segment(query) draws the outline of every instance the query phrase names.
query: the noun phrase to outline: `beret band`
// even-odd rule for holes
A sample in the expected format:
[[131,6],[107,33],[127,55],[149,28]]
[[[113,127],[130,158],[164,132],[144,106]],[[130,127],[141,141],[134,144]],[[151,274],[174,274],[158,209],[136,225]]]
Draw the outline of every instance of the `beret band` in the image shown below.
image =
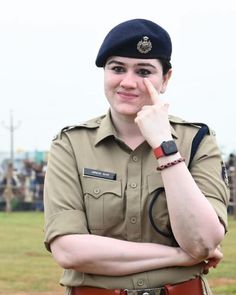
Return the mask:
[[103,67],[110,56],[118,56],[135,58],[146,59],[150,59],[157,58],[166,60],[170,62],[172,50],[172,45],[170,37],[168,33],[162,27],[155,23],[151,21],[143,19],[134,19],[122,23],[116,26],[108,33],[103,42],[100,48],[95,62],[97,67]]

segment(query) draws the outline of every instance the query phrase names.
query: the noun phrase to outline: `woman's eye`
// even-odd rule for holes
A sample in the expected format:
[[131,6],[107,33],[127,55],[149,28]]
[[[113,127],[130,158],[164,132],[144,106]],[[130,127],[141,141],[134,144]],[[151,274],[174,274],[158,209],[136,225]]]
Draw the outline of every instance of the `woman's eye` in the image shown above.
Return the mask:
[[125,71],[123,67],[119,66],[116,66],[112,68],[112,72],[113,71],[117,73],[123,73]]
[[143,77],[145,77],[151,74],[151,72],[149,70],[145,69],[140,69],[137,71],[138,75],[139,75]]

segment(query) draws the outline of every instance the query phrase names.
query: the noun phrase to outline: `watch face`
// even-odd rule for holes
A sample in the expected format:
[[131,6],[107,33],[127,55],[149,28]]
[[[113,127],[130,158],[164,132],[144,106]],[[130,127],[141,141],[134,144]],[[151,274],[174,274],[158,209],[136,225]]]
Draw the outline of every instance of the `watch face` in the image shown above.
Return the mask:
[[177,153],[178,151],[177,147],[174,141],[172,140],[168,141],[166,141],[162,143],[162,148],[165,155],[171,155]]

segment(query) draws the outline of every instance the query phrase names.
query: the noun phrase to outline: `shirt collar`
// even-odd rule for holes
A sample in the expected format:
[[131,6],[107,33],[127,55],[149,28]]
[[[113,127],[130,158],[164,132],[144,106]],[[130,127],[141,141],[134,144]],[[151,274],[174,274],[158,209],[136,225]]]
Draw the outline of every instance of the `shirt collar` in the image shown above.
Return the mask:
[[[117,131],[116,131],[111,118],[111,114],[110,110],[109,110],[106,115],[102,120],[101,118],[100,126],[98,129],[98,130],[95,142],[95,146],[101,142],[103,140],[108,137],[112,136],[118,138]],[[178,137],[176,132],[172,125],[171,126],[171,133],[173,137],[177,139]]]
[[102,120],[101,118],[100,126],[98,130],[95,142],[95,146],[99,143],[106,138],[111,136],[118,137],[118,136],[112,121],[111,116],[110,110],[109,110],[106,115]]

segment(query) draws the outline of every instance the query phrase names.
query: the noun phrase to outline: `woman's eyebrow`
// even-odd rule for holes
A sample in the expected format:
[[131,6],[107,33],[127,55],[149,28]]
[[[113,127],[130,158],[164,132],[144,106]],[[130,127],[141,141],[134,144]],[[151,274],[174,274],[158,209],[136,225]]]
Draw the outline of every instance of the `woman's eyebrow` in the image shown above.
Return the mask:
[[118,61],[114,60],[110,60],[107,64],[107,65],[114,64],[112,63],[120,65],[125,65],[125,63]]
[[[153,65],[149,63],[141,62],[142,63],[138,63],[133,66],[138,66],[151,67],[155,69],[156,67]],[[125,63],[115,60],[111,60],[106,64],[108,65],[112,64],[125,65]]]
[[149,63],[139,63],[135,65],[140,66],[148,67],[157,68],[155,66]]

